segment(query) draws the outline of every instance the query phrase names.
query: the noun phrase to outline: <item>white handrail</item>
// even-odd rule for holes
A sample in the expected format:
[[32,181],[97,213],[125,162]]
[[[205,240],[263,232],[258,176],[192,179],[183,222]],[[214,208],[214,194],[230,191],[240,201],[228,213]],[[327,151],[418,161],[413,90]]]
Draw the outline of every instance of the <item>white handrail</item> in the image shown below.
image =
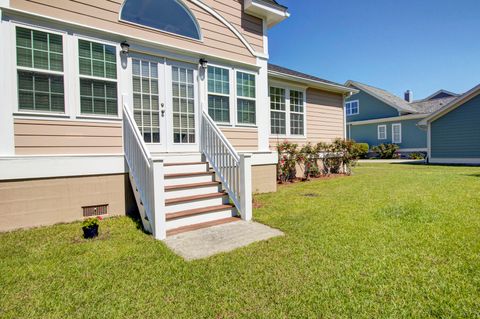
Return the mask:
[[208,114],[203,110],[201,125],[201,148],[208,161],[212,166],[230,197],[242,216],[243,219],[250,220],[252,215],[251,198],[251,175],[250,154],[245,154],[239,155],[231,144]]
[[149,222],[154,236],[159,239],[165,238],[165,226],[163,206],[164,206],[163,186],[163,161],[157,161],[152,158],[132,115],[127,105],[123,103],[123,127],[124,149],[125,157],[131,174],[134,180],[147,218]]

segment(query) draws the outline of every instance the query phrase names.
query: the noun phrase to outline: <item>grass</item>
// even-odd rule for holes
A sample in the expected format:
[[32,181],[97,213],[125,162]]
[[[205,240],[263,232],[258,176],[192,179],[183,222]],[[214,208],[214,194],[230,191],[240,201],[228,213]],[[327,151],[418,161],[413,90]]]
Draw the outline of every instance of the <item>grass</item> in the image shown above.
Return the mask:
[[134,221],[125,217],[102,221],[100,238],[92,241],[81,240],[80,223],[75,223],[0,234],[0,318],[301,318],[480,318],[480,168],[386,164],[375,163],[358,166],[353,177],[320,180],[281,187],[277,193],[256,196],[258,207],[254,213],[255,220],[285,231],[286,236],[254,244],[236,251],[189,263],[176,256],[163,245],[138,229]]

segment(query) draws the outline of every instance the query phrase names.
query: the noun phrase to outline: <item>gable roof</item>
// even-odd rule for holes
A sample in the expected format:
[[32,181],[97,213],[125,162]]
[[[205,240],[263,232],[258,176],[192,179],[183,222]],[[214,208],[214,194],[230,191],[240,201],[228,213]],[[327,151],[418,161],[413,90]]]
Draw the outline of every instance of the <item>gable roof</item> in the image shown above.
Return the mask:
[[442,89],[435,92],[429,96],[421,100],[424,101],[431,100],[435,99],[451,97],[456,97],[460,95],[456,93],[455,93]]
[[429,122],[433,121],[442,116],[446,114],[470,100],[480,94],[480,84],[470,90],[454,99],[449,103],[431,114],[423,120],[419,122],[418,126],[426,126]]
[[418,110],[411,106],[411,104],[397,96],[385,90],[375,87],[358,82],[350,80],[346,82],[346,86],[352,86],[366,92],[367,93],[401,112],[410,113],[420,113]]
[[318,88],[341,93],[357,93],[358,91],[341,84],[311,75],[269,63],[268,66],[268,70],[269,76],[307,84],[309,87]]

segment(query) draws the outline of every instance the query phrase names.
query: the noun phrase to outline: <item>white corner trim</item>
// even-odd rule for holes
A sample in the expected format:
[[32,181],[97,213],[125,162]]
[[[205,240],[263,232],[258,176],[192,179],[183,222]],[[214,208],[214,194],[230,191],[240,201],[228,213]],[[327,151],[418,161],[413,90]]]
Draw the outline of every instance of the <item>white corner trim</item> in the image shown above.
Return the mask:
[[[9,8],[10,6],[10,0],[0,0],[0,8]],[[0,19],[1,17],[1,9],[0,11]]]
[[435,164],[456,164],[475,165],[480,165],[480,158],[430,158],[429,162]]
[[200,0],[190,0],[190,1],[203,9],[208,12],[213,16],[216,18],[226,26],[234,33],[250,52],[253,56],[257,57],[261,57],[268,58],[268,55],[263,54],[265,53],[260,53],[256,52],[253,48],[241,33],[230,23],[212,8],[204,3]]
[[128,172],[123,155],[120,154],[116,155],[63,155],[59,156],[51,155],[0,157],[0,180],[26,179],[45,178],[73,176],[99,175],[112,174],[119,174]]

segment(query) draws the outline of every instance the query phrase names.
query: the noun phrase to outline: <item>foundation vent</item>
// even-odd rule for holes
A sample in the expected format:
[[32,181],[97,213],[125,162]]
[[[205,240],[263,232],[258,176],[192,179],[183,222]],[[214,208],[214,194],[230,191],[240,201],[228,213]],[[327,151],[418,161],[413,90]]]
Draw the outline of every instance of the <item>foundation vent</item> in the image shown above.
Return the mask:
[[103,204],[105,205],[86,206],[84,206],[82,207],[83,211],[83,217],[89,217],[94,216],[107,215],[108,213],[108,204]]

